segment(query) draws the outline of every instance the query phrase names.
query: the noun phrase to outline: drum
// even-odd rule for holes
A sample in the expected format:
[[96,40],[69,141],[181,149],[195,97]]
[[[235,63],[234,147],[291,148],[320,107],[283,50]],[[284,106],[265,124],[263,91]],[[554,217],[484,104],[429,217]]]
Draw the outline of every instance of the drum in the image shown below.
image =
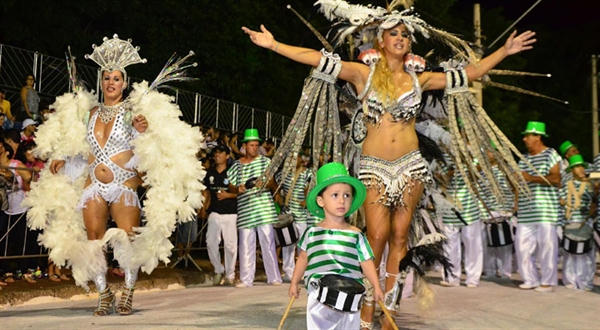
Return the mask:
[[514,234],[509,221],[509,217],[500,216],[502,217],[494,217],[489,219],[485,222],[486,226],[488,242],[488,247],[500,247],[509,245],[514,243]]
[[365,287],[357,281],[350,278],[338,275],[326,275],[319,279],[319,286],[317,300],[327,306],[340,311],[347,312],[356,312],[360,310],[362,304],[365,291]]
[[594,243],[593,240],[593,229],[585,223],[571,223],[564,226],[563,235],[562,247],[568,252],[572,254],[584,254],[588,252],[592,249]]
[[284,213],[278,215],[278,222],[272,225],[275,231],[275,240],[277,245],[282,246],[289,246],[295,244],[299,239],[299,233],[297,227],[293,224],[294,219],[292,214],[282,214]]

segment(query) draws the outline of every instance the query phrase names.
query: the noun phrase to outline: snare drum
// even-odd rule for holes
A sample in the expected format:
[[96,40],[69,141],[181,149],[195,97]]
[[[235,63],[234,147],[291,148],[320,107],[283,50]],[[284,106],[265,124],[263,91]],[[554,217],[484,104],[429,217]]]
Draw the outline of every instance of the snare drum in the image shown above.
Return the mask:
[[593,239],[593,229],[585,223],[571,223],[564,226],[563,235],[562,247],[568,252],[572,254],[584,254],[588,252],[592,249],[594,243],[592,237]]
[[365,287],[357,281],[350,278],[338,275],[326,275],[319,279],[319,285],[317,297],[316,299],[325,305],[334,309],[345,312],[358,312],[361,308],[365,291]]
[[500,216],[502,217],[495,217],[488,219],[485,223],[486,225],[488,244],[489,247],[500,247],[509,245],[514,243],[514,234],[510,224],[509,217]]
[[275,240],[277,245],[282,246],[289,246],[294,244],[298,241],[299,237],[299,233],[297,227],[293,224],[294,219],[292,214],[278,214],[278,222],[272,225],[275,231]]

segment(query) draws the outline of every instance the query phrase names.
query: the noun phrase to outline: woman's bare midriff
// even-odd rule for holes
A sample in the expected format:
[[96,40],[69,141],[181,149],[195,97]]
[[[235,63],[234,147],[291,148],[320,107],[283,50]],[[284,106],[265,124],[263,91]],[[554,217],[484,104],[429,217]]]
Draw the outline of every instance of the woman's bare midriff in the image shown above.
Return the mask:
[[367,124],[367,135],[362,147],[362,155],[372,156],[391,161],[395,160],[418,148],[418,140],[415,129],[415,119],[412,119],[407,122],[402,121],[398,122],[394,122],[390,121],[391,115],[385,114],[380,123],[372,124]]

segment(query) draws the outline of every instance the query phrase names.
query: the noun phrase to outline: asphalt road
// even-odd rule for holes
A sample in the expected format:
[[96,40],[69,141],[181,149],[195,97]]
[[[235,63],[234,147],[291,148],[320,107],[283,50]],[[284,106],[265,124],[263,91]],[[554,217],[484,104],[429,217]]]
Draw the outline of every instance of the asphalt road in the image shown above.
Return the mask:
[[[287,296],[287,285],[271,286],[264,283],[256,283],[254,287],[241,289],[230,287],[198,287],[186,288],[176,285],[166,290],[153,290],[136,293],[134,297],[135,314],[128,316],[111,315],[104,317],[92,317],[96,303],[95,296],[76,296],[67,301],[54,298],[37,298],[27,304],[0,309],[0,329],[132,329],[273,329],[277,328],[289,300]],[[575,291],[559,286],[551,293],[518,290],[517,285],[521,282],[506,280],[482,281],[480,288],[470,289],[464,287],[448,288],[437,285],[439,278],[432,275],[432,287],[436,292],[435,304],[430,310],[421,310],[415,298],[403,299],[397,323],[401,329],[600,329],[600,287],[596,286],[592,292]],[[286,320],[284,329],[305,329],[305,311],[306,297],[304,293],[294,304]]]

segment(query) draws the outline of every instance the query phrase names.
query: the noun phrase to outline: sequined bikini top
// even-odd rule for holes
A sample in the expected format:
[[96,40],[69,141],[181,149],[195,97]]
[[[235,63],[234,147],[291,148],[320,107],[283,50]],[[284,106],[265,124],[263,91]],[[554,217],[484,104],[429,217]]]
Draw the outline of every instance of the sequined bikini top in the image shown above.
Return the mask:
[[[390,113],[392,118],[392,122],[407,121],[417,116],[421,103],[421,88],[416,73],[413,71],[407,71],[412,78],[413,86],[412,90],[401,95],[393,104],[386,106],[379,98],[377,91],[372,89],[369,91],[365,101],[365,118],[368,122],[375,123],[380,123],[385,113]],[[370,88],[371,81],[370,80],[365,88]]]

